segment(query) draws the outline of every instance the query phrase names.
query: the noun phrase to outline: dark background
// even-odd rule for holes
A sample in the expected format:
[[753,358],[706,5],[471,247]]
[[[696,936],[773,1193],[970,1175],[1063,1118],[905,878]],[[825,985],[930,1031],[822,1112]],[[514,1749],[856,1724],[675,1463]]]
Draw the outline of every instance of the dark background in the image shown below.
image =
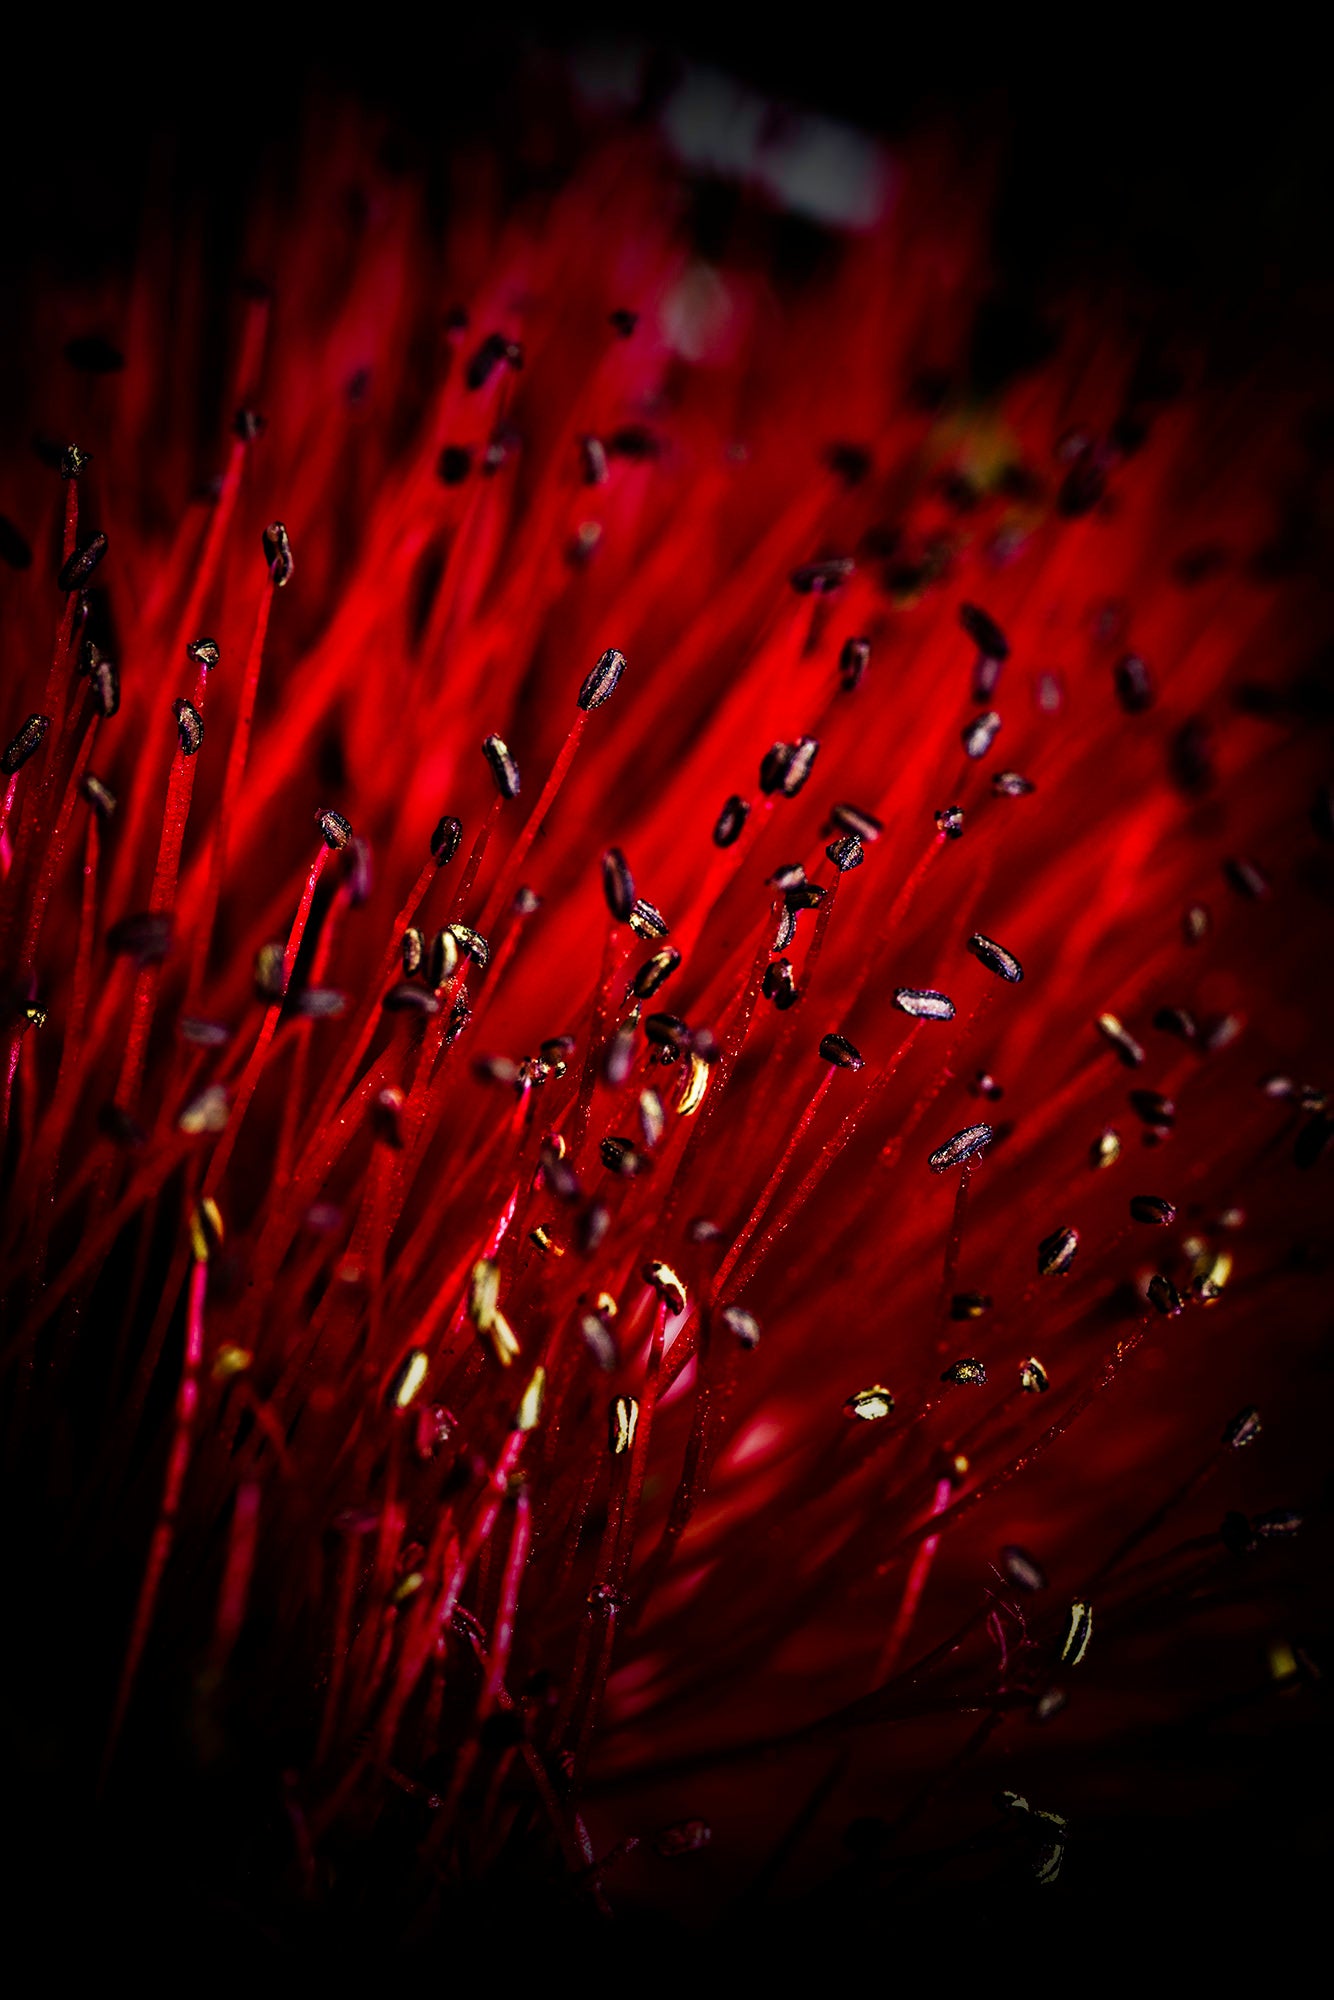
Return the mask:
[[877,9],[878,25],[832,9],[798,15],[684,6],[666,12],[571,8],[552,21],[497,8],[435,13],[421,26],[407,12],[357,20],[329,10],[315,23],[290,10],[257,8],[153,20],[121,13],[83,26],[72,16],[24,50],[11,42],[0,92],[0,152],[6,203],[0,258],[7,285],[47,257],[75,266],[120,255],[130,240],[148,165],[165,134],[176,140],[173,176],[180,195],[203,193],[220,218],[239,208],[268,148],[292,132],[311,89],[348,93],[388,113],[403,145],[438,148],[442,139],[522,124],[525,91],[547,61],[586,41],[626,40],[657,51],[655,75],[665,90],[680,60],[714,62],[778,98],[839,115],[889,136],[942,111],[966,130],[1007,132],[997,247],[1015,281],[1120,259],[1176,292],[1253,307],[1261,300],[1308,298],[1332,277],[1330,96],[1308,28],[1267,8],[1239,31],[1172,32],[1167,8],[1152,19],[1083,10],[1039,31],[1010,10],[985,22],[942,9],[922,16]]

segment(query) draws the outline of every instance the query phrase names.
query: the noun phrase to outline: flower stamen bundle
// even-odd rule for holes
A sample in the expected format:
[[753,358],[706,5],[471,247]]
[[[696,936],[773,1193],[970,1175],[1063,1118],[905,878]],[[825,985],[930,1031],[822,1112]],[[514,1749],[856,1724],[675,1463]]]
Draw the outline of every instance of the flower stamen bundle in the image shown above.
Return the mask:
[[[886,1851],[974,1826],[971,1780],[1017,1733],[1059,1790],[1059,1745],[1117,1742],[1125,1679],[1171,1718],[1289,1634],[1267,1564],[1309,1496],[1232,1421],[1256,1399],[1301,1468],[1306,1329],[1321,1293],[1311,1190],[1328,1135],[1313,930],[1329,888],[1327,746],[1302,707],[1321,595],[1278,534],[1303,478],[1300,392],[1216,381],[1200,342],[1143,336],[1119,294],[1063,298],[1050,357],[984,393],[968,380],[968,334],[987,288],[983,200],[960,204],[934,147],[904,148],[890,212],[797,277],[772,258],[762,207],[704,254],[675,168],[642,132],[590,145],[560,186],[508,206],[494,177],[459,175],[448,228],[356,138],[308,153],[299,185],[255,209],[240,299],[189,251],[152,247],[106,315],[120,367],[76,372],[90,301],[60,296],[44,407],[79,443],[4,467],[1,608],[9,668],[3,817],[4,1384],[22,1491],[63,1523],[34,1540],[34,1589],[97,1609],[80,1766],[111,1802],[152,1749],[163,1690],[203,1771],[245,1744],[258,1795],[284,1802],[303,1895],[341,1842],[393,1845],[403,1926],[427,1925],[450,1885],[538,1873],[574,1904],[616,1902],[609,1856],[648,1902],[687,1853],[736,1886],[836,1746],[846,1811],[884,1815]],[[226,436],[195,488],[190,324],[232,302]],[[1059,1872],[1066,1820],[1020,1802],[1005,1824],[1042,1820],[1039,1883]],[[1147,1641],[1177,1608],[1161,1676]]]

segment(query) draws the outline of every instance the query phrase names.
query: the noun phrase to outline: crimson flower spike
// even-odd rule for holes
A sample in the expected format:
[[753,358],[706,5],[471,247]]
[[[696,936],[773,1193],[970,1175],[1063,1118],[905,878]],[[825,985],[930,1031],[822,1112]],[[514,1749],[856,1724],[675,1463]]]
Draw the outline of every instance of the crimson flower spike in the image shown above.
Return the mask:
[[[0,760],[0,1391],[19,1627],[2,1692],[28,1743],[11,1817],[55,1830],[72,1915],[107,1871],[135,1923],[172,1903],[204,1851],[209,1904],[284,1950],[359,1912],[385,1950],[456,1951],[472,1928],[638,1913],[694,1938],[737,1883],[739,1919],[791,1888],[814,1909],[1000,1906],[1106,1868],[1108,1908],[1143,1892],[1145,1824],[1223,1824],[1256,1869],[1279,1813],[1251,1814],[1237,1742],[1315,1744],[1322,1481],[1316,1394],[1334,1122],[1321,939],[1334,862],[1333,751],[1317,666],[1328,623],[1319,377],[1291,344],[1245,371],[1136,283],[1043,299],[1042,328],[996,329],[985,148],[905,137],[891,164],[858,135],[738,108],[722,153],[705,139],[715,90],[675,75],[628,119],[572,101],[453,180],[448,204],[356,118],[323,122],[292,183],[256,178],[255,211],[237,232],[148,225],[122,286],[50,280],[16,333],[37,410],[61,410],[82,373],[81,445],[0,453],[0,600],[8,711]],[[235,238],[276,274],[273,298],[243,270],[240,307],[188,246]],[[739,201],[700,200],[690,156],[713,179],[746,153]]]

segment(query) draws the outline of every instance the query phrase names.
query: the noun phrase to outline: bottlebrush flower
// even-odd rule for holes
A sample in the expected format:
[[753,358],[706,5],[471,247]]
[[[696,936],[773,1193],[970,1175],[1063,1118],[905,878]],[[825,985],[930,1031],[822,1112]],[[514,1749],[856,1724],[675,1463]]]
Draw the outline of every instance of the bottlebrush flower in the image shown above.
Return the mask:
[[[910,1896],[925,1882],[1065,1884],[1125,1816],[1226,1808],[1239,1794],[1226,1747],[1185,1777],[1163,1770],[1152,1733],[1243,1706],[1267,1740],[1318,1671],[1300,1515],[1312,1507],[1320,1165],[1329,1135],[1321,997],[1329,871],[1328,745],[1309,670],[1325,605],[1293,530],[1316,504],[1301,381],[1218,378],[1206,346],[1143,330],[1140,301],[1099,291],[1061,299],[1049,358],[982,393],[966,359],[987,276],[985,188],[961,186],[936,142],[902,149],[890,209],[795,273],[774,255],[764,188],[740,203],[725,244],[692,234],[688,183],[654,137],[607,125],[557,185],[512,201],[493,162],[460,168],[448,228],[351,126],[250,215],[241,292],[191,244],[153,236],[122,292],[45,292],[33,321],[42,450],[3,465],[7,738],[3,848],[6,1392],[22,1543],[24,1767],[109,1840],[169,1797],[201,1896],[266,1913],[345,1901],[420,1939],[480,1885],[574,1909],[661,1908],[696,1923],[742,1893]],[[227,316],[226,393],[198,479],[206,327]]]

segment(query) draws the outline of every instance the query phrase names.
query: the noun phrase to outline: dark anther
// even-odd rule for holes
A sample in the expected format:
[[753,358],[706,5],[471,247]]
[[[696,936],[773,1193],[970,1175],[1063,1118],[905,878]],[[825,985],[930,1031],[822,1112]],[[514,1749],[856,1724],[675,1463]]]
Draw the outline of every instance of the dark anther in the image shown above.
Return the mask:
[[440,452],[436,467],[436,475],[446,486],[454,486],[462,483],[468,476],[472,463],[472,452],[469,447],[458,445],[446,445]]
[[612,1213],[604,1202],[590,1202],[587,1209],[581,1210],[576,1223],[576,1240],[585,1256],[591,1256],[612,1225]]
[[874,467],[874,460],[869,450],[863,446],[844,441],[830,444],[822,454],[824,464],[850,488],[860,485],[869,477]]
[[1045,1394],[1049,1387],[1049,1376],[1043,1364],[1035,1357],[1029,1357],[1020,1363],[1019,1385],[1022,1393],[1029,1394]]
[[665,449],[664,440],[646,425],[632,423],[617,428],[606,441],[609,454],[640,464],[650,463],[661,457]]
[[807,881],[802,881],[784,890],[784,901],[787,909],[795,913],[816,909],[826,898],[828,891],[820,885]]
[[1215,1054],[1232,1043],[1243,1030],[1245,1020],[1240,1016],[1230,1013],[1208,1019],[1199,1030],[1199,1045],[1205,1054]]
[[578,1177],[568,1156],[558,1152],[555,1144],[549,1140],[542,1145],[540,1160],[544,1180],[553,1197],[560,1201],[570,1204],[576,1203],[580,1198],[581,1191]]
[[471,358],[467,366],[465,379],[469,390],[477,391],[485,386],[500,365],[507,364],[516,370],[522,367],[523,357],[521,347],[498,332],[491,332],[483,341]]
[[95,702],[103,719],[111,719],[119,711],[121,695],[119,671],[106,656],[99,655],[91,674],[91,684]]
[[770,962],[764,974],[762,990],[765,998],[769,1000],[781,1011],[785,1011],[795,1004],[798,996],[791,963],[786,957],[780,957]]
[[1271,884],[1259,868],[1245,858],[1231,857],[1223,862],[1223,871],[1231,887],[1240,895],[1250,900],[1259,901],[1269,897]]
[[981,1360],[969,1357],[964,1357],[947,1366],[940,1378],[942,1382],[968,1386],[984,1386],[987,1378],[985,1366]]
[[597,436],[587,435],[581,439],[580,447],[584,484],[594,486],[606,483],[609,475],[606,448]]
[[295,1003],[295,1010],[301,1018],[316,1020],[340,1018],[346,1011],[348,997],[336,988],[311,986],[300,992]]
[[182,755],[188,759],[197,755],[202,745],[204,729],[203,719],[192,703],[184,699],[178,699],[172,704],[177,727]]
[[187,644],[187,654],[192,662],[206,671],[211,671],[218,665],[221,655],[220,648],[216,640],[209,637],[202,637]]
[[975,761],[985,756],[990,749],[1001,726],[1001,718],[998,712],[989,709],[975,717],[962,731],[961,740],[966,755]]
[[63,564],[58,575],[58,587],[67,593],[81,590],[87,583],[105,555],[108,546],[106,534],[98,532],[77,546]]
[[644,1157],[630,1139],[616,1136],[609,1136],[601,1141],[599,1151],[604,1165],[608,1170],[628,1179],[638,1174],[646,1164]]
[[126,956],[141,966],[166,958],[172,942],[171,920],[164,914],[147,912],[133,914],[118,921],[107,933],[107,947],[113,956]]
[[609,313],[609,323],[620,338],[627,339],[631,337],[638,323],[639,316],[637,312],[624,308],[618,308]]
[[224,1024],[197,1017],[181,1017],[179,1028],[182,1038],[193,1046],[216,1049],[226,1046],[231,1038],[231,1030]]
[[1136,1113],[1150,1130],[1160,1133],[1170,1130],[1175,1120],[1175,1103],[1160,1093],[1142,1089],[1129,1091],[1129,1100]]
[[781,782],[781,791],[786,798],[795,797],[805,785],[820,747],[817,739],[803,736],[793,745]]
[[751,1313],[737,1306],[724,1307],[720,1314],[721,1322],[743,1348],[752,1349],[758,1345],[761,1335],[761,1324]]
[[403,1091],[395,1086],[387,1086],[378,1092],[371,1106],[370,1123],[373,1134],[381,1142],[393,1150],[402,1150],[404,1145],[401,1115],[404,1107],[405,1100]]
[[475,1057],[472,1067],[474,1076],[480,1081],[512,1089],[520,1087],[523,1081],[520,1064],[511,1058],[500,1054],[491,1054]]
[[929,1156],[929,1165],[934,1172],[943,1173],[970,1160],[987,1146],[994,1136],[992,1127],[984,1122],[961,1129]]
[[669,926],[655,906],[640,898],[635,901],[629,915],[629,926],[633,933],[645,941],[656,941],[668,935]]
[[999,797],[1019,797],[1031,794],[1035,789],[1034,783],[1016,771],[1004,771],[993,774],[992,781],[993,793]]
[[603,1320],[594,1312],[582,1312],[579,1322],[580,1332],[588,1352],[595,1363],[603,1372],[611,1373],[617,1365],[618,1355],[615,1341]]
[[90,461],[92,454],[83,450],[75,443],[71,443],[60,456],[59,464],[62,477],[66,480],[77,480],[85,467]]
[[406,978],[412,978],[420,971],[425,957],[425,937],[418,927],[409,927],[403,934],[401,942],[401,957],[403,973]]
[[25,721],[21,728],[6,748],[0,761],[0,767],[6,775],[14,775],[36,752],[45,737],[50,726],[50,718],[40,714],[32,714]]
[[1009,657],[1010,647],[1006,636],[994,619],[980,607],[964,601],[960,606],[959,618],[962,628],[983,655],[1001,663]]
[[634,881],[624,855],[618,848],[612,847],[605,851],[602,860],[602,876],[604,896],[611,915],[617,923],[627,923],[635,904]]
[[774,743],[761,762],[759,777],[761,790],[767,795],[779,793],[788,798],[796,796],[805,784],[819,749],[818,740],[802,736],[795,744]]
[[344,848],[352,838],[352,826],[345,816],[332,809],[323,809],[316,814],[315,819],[327,847],[335,851]]
[[1205,906],[1200,904],[1192,904],[1182,915],[1182,934],[1185,943],[1190,946],[1197,946],[1202,943],[1208,934],[1210,926],[1209,912]]
[[1186,1008],[1166,1006],[1157,1010],[1153,1017],[1153,1026],[1163,1032],[1170,1033],[1187,1042],[1194,1042],[1198,1037],[1198,1026],[1193,1016]]
[[980,704],[990,700],[999,681],[1003,662],[984,653],[978,653],[974,663],[971,686],[971,694],[974,702]]
[[461,821],[454,816],[446,815],[440,819],[431,836],[430,851],[438,867],[444,867],[453,859],[460,845],[463,830]]
[[1304,1524],[1304,1516],[1295,1509],[1277,1508],[1252,1517],[1251,1526],[1253,1533],[1261,1539],[1277,1539],[1288,1538],[1298,1533]]
[[494,733],[487,736],[482,745],[482,749],[490,767],[501,799],[511,799],[519,795],[520,787],[520,771],[503,739]]
[[253,409],[243,407],[235,412],[232,422],[232,431],[237,440],[248,443],[253,442],[267,429],[266,420],[262,414]]
[[261,945],[256,952],[253,964],[253,980],[257,997],[270,1005],[283,1001],[287,990],[285,970],[285,947],[281,940],[271,940]]
[[980,1070],[975,1073],[971,1087],[974,1093],[991,1101],[998,1101],[1004,1094],[1003,1087],[989,1071]]
[[894,991],[893,1003],[899,1010],[912,1017],[937,1020],[952,1020],[955,1015],[954,1003],[944,994],[936,990],[899,988]]
[[1065,475],[1057,495],[1057,510],[1064,518],[1079,518],[1092,512],[1103,498],[1106,487],[1106,469],[1095,446],[1087,442],[1078,452]]
[[474,929],[458,922],[446,926],[456,941],[459,950],[481,970],[485,970],[489,962],[490,954],[490,943]]
[[105,823],[115,813],[117,802],[115,795],[105,783],[89,771],[83,778],[81,788],[83,797]]
[[1176,1211],[1174,1204],[1164,1198],[1145,1195],[1137,1195],[1130,1198],[1129,1208],[1132,1219],[1142,1224],[1167,1227],[1175,1219]]
[[960,839],[964,831],[964,814],[962,809],[956,805],[950,805],[938,810],[935,815],[935,821],[939,835],[943,838],[951,841]]
[[1116,694],[1122,708],[1128,714],[1143,714],[1154,705],[1155,692],[1151,676],[1145,662],[1137,655],[1127,654],[1114,667],[1114,681]]
[[792,746],[783,742],[775,742],[761,761],[759,773],[760,789],[768,796],[779,792],[792,754]]
[[839,671],[843,689],[847,692],[855,691],[861,683],[869,666],[871,651],[870,640],[863,637],[853,637],[844,641],[839,660]]
[[1016,983],[1023,979],[1022,966],[1015,957],[996,942],[979,933],[971,936],[967,941],[967,948],[989,970],[1007,982]]
[[782,864],[767,878],[768,886],[776,887],[785,893],[789,890],[805,884],[807,880],[803,864],[799,863]]
[[974,1292],[953,1294],[950,1306],[950,1318],[956,1321],[970,1321],[984,1316],[993,1307],[990,1295]]
[[1225,1428],[1221,1440],[1222,1444],[1235,1448],[1241,1448],[1251,1443],[1259,1434],[1262,1428],[1260,1414],[1256,1407],[1250,1406],[1238,1413]]
[[433,1016],[439,1012],[440,1004],[433,994],[418,984],[402,981],[391,987],[385,995],[382,1003],[384,1010],[393,1013],[407,1013],[416,1012],[426,1016]]
[[784,952],[793,940],[796,930],[796,914],[786,902],[779,916],[778,928],[770,947],[771,951],[775,953]]
[[1198,795],[1208,790],[1214,782],[1215,768],[1212,737],[1206,724],[1201,718],[1191,718],[1184,723],[1172,739],[1169,749],[1169,765],[1173,779],[1181,790],[1191,795]]
[[861,841],[856,835],[846,834],[830,842],[825,851],[828,858],[841,875],[862,865],[865,858],[864,849]]
[[626,669],[627,663],[625,656],[616,649],[606,649],[582,684],[577,700],[578,707],[585,712],[590,712],[605,703],[615,691]]
[[686,1290],[680,1279],[672,1267],[660,1260],[651,1260],[644,1265],[641,1274],[644,1280],[657,1294],[672,1315],[684,1312],[686,1305]]
[[864,1058],[852,1043],[841,1034],[829,1033],[824,1036],[819,1045],[819,1054],[827,1062],[836,1067],[856,1071],[864,1067]]
[[608,1409],[608,1445],[612,1456],[622,1456],[632,1449],[637,1426],[639,1407],[635,1397],[623,1395],[614,1398]]
[[713,843],[720,848],[730,847],[740,838],[750,811],[749,803],[738,795],[733,794],[726,800],[713,829]]
[[883,834],[883,823],[875,816],[852,804],[841,802],[832,807],[830,817],[831,824],[842,833],[857,839],[864,845],[874,844]]
[[1106,1011],[1097,1017],[1095,1025],[1116,1051],[1119,1058],[1126,1067],[1136,1068],[1142,1065],[1145,1059],[1145,1052],[1142,1046],[1125,1027],[1118,1017]]
[[1072,1227],[1063,1227],[1040,1241],[1037,1253],[1037,1267],[1039,1275],[1043,1277],[1068,1274],[1079,1246],[1079,1231]]
[[636,998],[645,999],[652,997],[681,964],[681,954],[676,948],[668,946],[653,955],[639,967],[630,983],[630,991]]
[[633,1068],[635,1049],[635,1030],[632,1023],[624,1023],[608,1043],[603,1057],[603,1074],[607,1084],[615,1090],[626,1082]]
[[285,525],[280,521],[274,521],[266,527],[262,535],[262,543],[271,582],[275,588],[284,588],[294,574],[294,564],[289,537]]
[[855,565],[851,558],[835,558],[802,565],[791,574],[790,580],[793,588],[800,594],[827,594],[843,584],[852,575]]
[[498,473],[517,451],[521,441],[517,433],[512,428],[502,427],[494,432],[483,453],[481,461],[481,471],[484,476],[490,477]]
[[674,1060],[686,1053],[689,1045],[690,1033],[687,1023],[678,1017],[665,1012],[649,1014],[643,1024],[645,1037],[656,1046],[668,1051]]
[[1183,1301],[1181,1295],[1171,1280],[1162,1274],[1155,1274],[1150,1280],[1147,1290],[1147,1295],[1150,1302],[1161,1315],[1169,1317],[1179,1315],[1183,1309]]
[[1018,1545],[1007,1545],[1000,1550],[1001,1564],[1009,1581],[1018,1588],[1035,1593],[1048,1588],[1048,1579],[1042,1568],[1028,1552]]

